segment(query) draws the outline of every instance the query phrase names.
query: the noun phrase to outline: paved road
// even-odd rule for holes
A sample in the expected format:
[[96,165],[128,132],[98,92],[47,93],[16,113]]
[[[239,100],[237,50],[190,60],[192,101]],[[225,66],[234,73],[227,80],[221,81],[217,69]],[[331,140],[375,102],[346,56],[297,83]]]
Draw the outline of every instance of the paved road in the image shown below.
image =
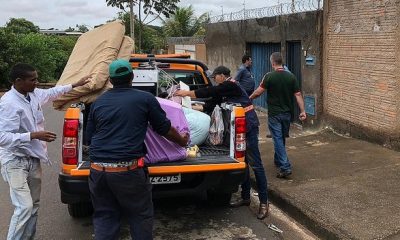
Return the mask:
[[[283,238],[267,228],[264,222],[256,220],[254,211],[250,208],[245,207],[240,209],[220,208],[211,207],[199,199],[166,199],[155,202],[155,239],[275,239],[281,239]],[[37,239],[93,239],[93,228],[91,218],[74,219],[69,216],[66,205],[61,203],[57,179],[59,170],[62,120],[63,112],[54,111],[51,107],[44,108],[47,121],[47,130],[53,131],[57,133],[58,137],[56,141],[48,145],[49,149],[49,154],[53,162],[53,166],[43,166],[43,176],[41,208],[39,212],[39,220],[37,230]],[[13,209],[10,203],[8,190],[8,186],[4,181],[0,181],[0,239],[5,239],[10,217]],[[122,239],[130,239],[127,225],[124,224],[121,231],[122,235]]]

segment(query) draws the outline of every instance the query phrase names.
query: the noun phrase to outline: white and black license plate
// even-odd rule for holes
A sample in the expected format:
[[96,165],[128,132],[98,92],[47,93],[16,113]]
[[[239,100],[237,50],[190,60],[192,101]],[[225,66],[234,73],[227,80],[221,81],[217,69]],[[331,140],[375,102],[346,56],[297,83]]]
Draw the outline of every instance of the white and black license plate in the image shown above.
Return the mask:
[[158,176],[151,176],[150,179],[151,183],[154,184],[169,184],[180,183],[181,181],[181,176],[179,173],[178,175],[174,175]]

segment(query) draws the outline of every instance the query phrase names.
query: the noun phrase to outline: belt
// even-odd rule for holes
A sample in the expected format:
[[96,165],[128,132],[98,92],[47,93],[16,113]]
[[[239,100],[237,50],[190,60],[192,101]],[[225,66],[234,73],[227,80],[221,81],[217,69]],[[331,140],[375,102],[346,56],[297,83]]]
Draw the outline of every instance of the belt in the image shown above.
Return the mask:
[[140,168],[144,166],[144,158],[139,158],[139,159],[131,161],[129,164],[130,165],[122,166],[118,163],[114,163],[105,165],[105,163],[91,163],[90,167],[95,170],[99,171],[108,172],[124,172],[136,169],[136,168]]
[[244,107],[244,109],[245,113],[254,109],[254,106],[252,105],[248,105],[250,106]]

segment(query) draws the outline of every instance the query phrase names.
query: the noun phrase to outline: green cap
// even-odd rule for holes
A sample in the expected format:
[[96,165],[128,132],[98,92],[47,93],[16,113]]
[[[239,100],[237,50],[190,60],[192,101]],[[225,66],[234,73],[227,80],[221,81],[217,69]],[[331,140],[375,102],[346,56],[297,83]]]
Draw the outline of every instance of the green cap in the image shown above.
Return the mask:
[[132,73],[132,69],[131,64],[127,61],[123,59],[118,59],[114,61],[109,65],[109,74],[111,78],[119,77],[127,75],[131,73]]

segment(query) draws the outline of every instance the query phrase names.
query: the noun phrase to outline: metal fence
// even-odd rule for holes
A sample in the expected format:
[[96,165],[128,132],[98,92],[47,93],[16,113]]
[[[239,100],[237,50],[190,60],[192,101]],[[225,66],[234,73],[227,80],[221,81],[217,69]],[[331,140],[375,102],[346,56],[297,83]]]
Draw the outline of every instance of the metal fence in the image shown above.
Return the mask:
[[214,23],[228,21],[233,21],[251,19],[284,15],[303,12],[319,10],[323,9],[323,0],[297,0],[290,3],[284,3],[273,6],[266,7],[253,9],[244,9],[240,11],[222,15],[214,16],[210,17],[210,23]]

